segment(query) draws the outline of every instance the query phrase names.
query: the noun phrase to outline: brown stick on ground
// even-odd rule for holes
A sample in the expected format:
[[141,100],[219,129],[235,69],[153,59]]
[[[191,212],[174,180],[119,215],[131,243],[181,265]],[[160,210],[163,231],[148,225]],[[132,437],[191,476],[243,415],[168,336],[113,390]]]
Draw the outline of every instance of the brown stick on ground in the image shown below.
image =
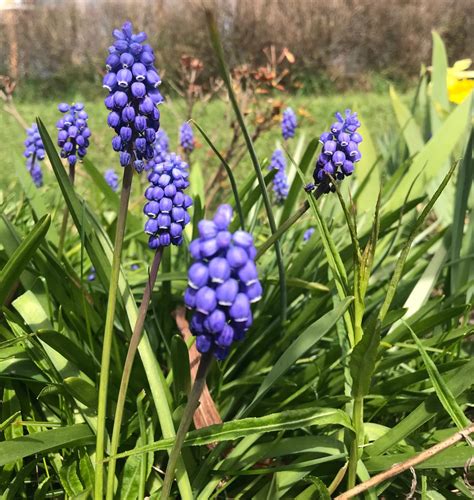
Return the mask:
[[[214,402],[206,384],[204,387],[200,400],[200,404],[195,413],[193,419],[195,428],[198,429],[210,426],[210,425],[223,423],[221,417]],[[185,341],[188,341],[192,336],[189,326],[185,316],[185,311],[184,307],[178,307],[175,313],[175,318],[177,326],[181,333]],[[193,343],[189,350],[189,357],[192,383],[194,383],[201,355]]]
[[474,422],[463,430],[457,432],[450,437],[440,442],[412,458],[401,463],[395,464],[389,469],[372,477],[368,480],[345,492],[335,498],[335,500],[346,500],[352,498],[384,481],[393,477],[423,462],[432,457],[463,439],[467,439],[470,434],[474,432]]

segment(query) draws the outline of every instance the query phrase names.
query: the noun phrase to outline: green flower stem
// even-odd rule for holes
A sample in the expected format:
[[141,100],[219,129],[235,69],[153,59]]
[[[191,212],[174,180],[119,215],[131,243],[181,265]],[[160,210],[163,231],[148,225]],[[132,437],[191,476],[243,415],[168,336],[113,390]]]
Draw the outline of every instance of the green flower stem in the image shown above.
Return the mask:
[[119,444],[121,427],[126,396],[127,391],[133,364],[142,333],[150,299],[160,265],[163,252],[163,248],[159,247],[155,254],[150,271],[149,277],[146,284],[134,329],[131,337],[127,354],[122,374],[115,413],[110,452],[111,457],[108,468],[107,485],[107,491],[106,498],[112,500],[114,495],[114,487],[116,460],[115,456],[117,452]]
[[256,259],[258,260],[279,238],[295,223],[305,214],[310,207],[309,201],[305,201],[292,216],[291,216],[282,223],[275,233],[272,234],[258,249]]
[[129,165],[124,168],[122,187],[116,231],[108,300],[101,363],[101,368],[99,388],[96,446],[95,494],[94,499],[99,500],[103,498],[104,476],[104,463],[103,465],[106,429],[106,412],[109,375],[115,313],[122,250],[127,214],[133,176],[133,168]]
[[198,406],[199,400],[205,385],[207,373],[212,361],[212,353],[209,352],[202,355],[198,369],[195,381],[182,417],[170,455],[162,488],[160,500],[168,500],[173,480],[178,459],[180,456],[182,446],[196,410]]
[[353,409],[353,425],[355,432],[355,436],[351,444],[349,457],[348,478],[348,489],[354,487],[356,483],[357,467],[360,453],[359,452],[360,447],[363,443],[364,438],[363,417],[363,398],[354,398]]
[[[62,223],[60,232],[60,236],[58,246],[58,251],[57,255],[59,260],[61,260],[64,248],[65,239],[67,228],[68,223],[69,211],[67,205],[66,205],[64,210]],[[69,164],[69,179],[72,185],[74,185],[75,175],[75,166]]]

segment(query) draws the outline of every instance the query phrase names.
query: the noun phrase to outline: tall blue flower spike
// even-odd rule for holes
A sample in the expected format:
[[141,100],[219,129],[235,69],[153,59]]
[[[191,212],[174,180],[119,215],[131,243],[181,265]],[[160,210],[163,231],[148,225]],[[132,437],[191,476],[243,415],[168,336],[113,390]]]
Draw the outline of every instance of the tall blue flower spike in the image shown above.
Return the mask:
[[195,144],[193,131],[191,126],[188,122],[184,122],[180,128],[180,144],[184,151],[189,154],[194,150]]
[[43,175],[39,162],[45,159],[45,152],[42,140],[39,133],[38,128],[36,124],[32,124],[32,126],[26,130],[27,136],[24,142],[25,150],[23,154],[26,158],[26,165],[28,172],[29,172],[36,187],[41,187],[43,184]]
[[120,162],[122,166],[132,165],[137,172],[141,172],[145,166],[145,161],[153,159],[154,153],[153,144],[160,125],[160,115],[157,105],[164,101],[158,89],[161,81],[154,64],[155,58],[151,45],[142,43],[148,38],[144,32],[133,34],[131,22],[126,22],[121,28],[113,31],[115,42],[109,49],[109,55],[106,61],[108,73],[104,76],[103,87],[110,91],[104,102],[110,112],[107,120],[108,124],[117,133],[111,142],[114,150],[120,153]]
[[150,185],[145,192],[145,196],[148,201],[144,207],[144,212],[148,219],[145,225],[145,233],[149,235],[149,248],[154,249],[172,245],[182,245],[184,226],[190,222],[190,217],[187,211],[192,204],[192,198],[183,192],[189,185],[188,165],[176,153],[170,153],[162,163],[157,164],[149,171],[148,178]]
[[[317,160],[313,174],[313,179],[319,193],[325,193],[334,192],[335,188],[328,174],[337,180],[342,180],[353,173],[355,167],[355,163],[361,160],[361,154],[359,150],[359,145],[362,141],[362,136],[356,131],[361,125],[357,117],[357,113],[352,113],[350,109],[346,109],[344,117],[340,112],[335,113],[336,121],[331,126],[330,131],[321,134],[319,141],[322,145],[322,151]],[[311,191],[315,186],[311,184],[304,189]]]
[[153,158],[146,162],[145,169],[147,172],[151,169],[156,165],[163,162],[169,153],[169,139],[166,133],[162,128],[157,132],[154,144],[153,143],[154,151]]
[[104,179],[114,192],[117,192],[119,187],[119,177],[116,171],[112,168],[105,171],[104,175]]
[[281,150],[278,149],[274,151],[270,163],[269,170],[278,170],[273,180],[273,189],[275,196],[276,201],[279,205],[287,198],[289,190],[288,180],[286,173],[286,160],[284,155]]
[[196,345],[199,352],[204,353],[211,351],[217,359],[222,360],[226,358],[234,341],[242,340],[253,321],[251,306],[262,297],[262,287],[258,278],[258,273],[255,263],[256,252],[252,235],[239,229],[232,234],[228,229],[233,216],[232,206],[222,205],[217,209],[213,220],[201,220],[198,225],[199,237],[191,242],[189,249],[194,261],[188,271],[188,287],[185,292],[184,299],[187,308],[193,311],[190,328],[196,339]]
[[67,159],[68,163],[72,167],[76,164],[78,159],[84,158],[87,153],[87,149],[89,145],[89,140],[91,133],[88,124],[88,114],[85,112],[83,103],[77,103],[70,105],[66,103],[60,103],[57,108],[64,115],[56,124],[58,131],[58,145],[61,149],[60,156]]
[[282,135],[285,140],[287,140],[294,137],[296,132],[297,124],[297,118],[292,108],[289,107],[283,112],[281,125],[282,131]]

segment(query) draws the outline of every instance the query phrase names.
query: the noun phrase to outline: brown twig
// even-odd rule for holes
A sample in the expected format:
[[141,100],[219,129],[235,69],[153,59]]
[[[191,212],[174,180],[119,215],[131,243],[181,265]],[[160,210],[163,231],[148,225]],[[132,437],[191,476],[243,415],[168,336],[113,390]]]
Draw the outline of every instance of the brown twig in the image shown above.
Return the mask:
[[372,477],[368,480],[345,492],[335,498],[335,500],[346,500],[352,498],[384,481],[402,473],[403,472],[410,469],[434,456],[460,441],[463,439],[468,439],[470,434],[474,432],[474,422],[463,430],[457,432],[445,440],[440,442],[412,458],[401,463],[395,464],[389,469]]

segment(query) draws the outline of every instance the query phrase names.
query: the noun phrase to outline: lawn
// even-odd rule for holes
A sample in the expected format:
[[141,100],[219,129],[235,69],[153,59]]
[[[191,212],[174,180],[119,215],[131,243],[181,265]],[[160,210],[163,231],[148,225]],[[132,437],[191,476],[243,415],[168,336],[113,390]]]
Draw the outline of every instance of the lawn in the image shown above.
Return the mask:
[[[296,110],[305,110],[305,116],[299,115],[301,133],[310,138],[318,135],[329,125],[329,121],[335,111],[349,107],[358,112],[362,121],[366,121],[369,129],[376,140],[393,129],[395,119],[388,94],[360,92],[327,96],[294,96],[280,93],[277,97]],[[119,168],[118,159],[110,145],[113,135],[107,124],[107,111],[100,97],[92,101],[83,99],[80,94],[74,97],[75,102],[84,102],[89,115],[89,125],[92,132],[90,150],[88,156],[102,172],[111,167]],[[4,112],[0,105],[0,155],[3,165],[0,175],[0,189],[5,188],[15,178],[13,160],[18,161],[18,153],[23,151],[24,132],[12,116]],[[219,148],[225,148],[230,138],[231,128],[222,126],[222,118],[230,113],[226,103],[219,99],[215,99],[208,103],[196,105],[193,117],[206,131]],[[56,100],[40,98],[36,101],[21,101],[15,105],[28,124],[33,122],[36,116],[40,117],[54,136],[54,126],[60,115],[56,106],[62,100],[59,96]],[[161,126],[169,134],[172,150],[177,146],[179,125],[185,120],[185,102],[178,98],[174,100],[170,99],[161,107]],[[261,159],[270,157],[280,138],[279,124],[276,120],[273,129],[257,141],[257,153]],[[198,162],[206,169],[214,170],[218,164],[215,158],[210,154],[210,150],[196,131],[198,146],[192,157],[192,162]],[[236,167],[237,175],[245,176],[245,169],[250,166],[245,158],[240,165]],[[52,181],[51,171],[45,174],[48,183]],[[410,96],[404,99],[409,102]]]

